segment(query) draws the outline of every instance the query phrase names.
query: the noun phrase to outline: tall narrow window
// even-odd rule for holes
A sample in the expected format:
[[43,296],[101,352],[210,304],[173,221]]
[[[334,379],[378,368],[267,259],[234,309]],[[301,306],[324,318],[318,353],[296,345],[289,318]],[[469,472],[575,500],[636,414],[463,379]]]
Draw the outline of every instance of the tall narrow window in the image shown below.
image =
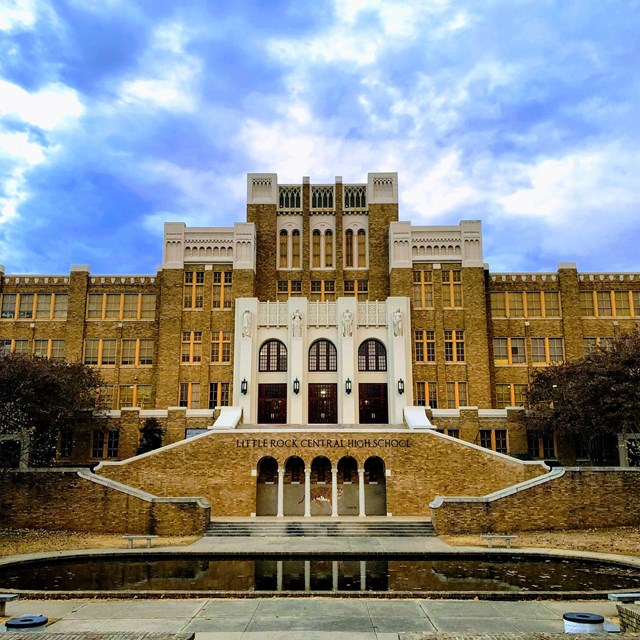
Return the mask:
[[291,268],[295,269],[299,269],[301,267],[300,250],[300,233],[297,229],[292,232],[291,236],[292,246],[291,252],[292,256],[291,263]]
[[202,359],[202,331],[182,331],[181,361],[183,363],[199,363]]
[[354,267],[354,235],[352,230],[348,229],[345,233],[345,267],[350,268]]
[[415,308],[429,308],[433,307],[433,288],[432,271],[429,269],[418,269],[413,271],[413,300]]
[[415,360],[417,363],[436,362],[435,351],[435,332],[432,330],[415,330]]
[[366,233],[363,229],[359,229],[357,236],[358,260],[358,268],[364,268],[367,266],[367,262],[366,258],[367,254],[367,250]]
[[281,230],[279,236],[279,268],[284,269],[288,268],[288,234],[286,230]]
[[326,268],[333,268],[333,233],[330,229],[325,232],[324,243],[324,249],[325,255],[324,260]]
[[211,355],[211,364],[220,364],[229,363],[231,359],[231,331],[222,330],[212,332]]
[[211,382],[209,386],[209,409],[214,409],[219,406],[229,406],[229,390],[230,384],[227,382]]
[[231,309],[231,293],[230,289],[232,282],[232,276],[233,272],[229,270],[222,271],[213,271],[213,291],[212,308]]
[[184,308],[190,309],[203,308],[204,302],[204,271],[185,271],[184,276]]
[[387,362],[386,347],[379,341],[374,339],[370,339],[363,342],[358,349],[358,371],[387,371]]
[[312,234],[312,268],[321,268],[321,235],[320,231],[316,229]]
[[467,382],[446,382],[447,390],[447,400],[448,408],[458,408],[461,406],[468,406],[467,387]]
[[200,408],[200,383],[188,382],[186,383],[180,383],[179,396],[179,406],[191,409],[196,409]]
[[462,307],[462,294],[461,271],[457,270],[446,269],[442,271],[443,299],[443,307]]
[[464,331],[460,330],[445,330],[445,362],[464,362],[465,358]]

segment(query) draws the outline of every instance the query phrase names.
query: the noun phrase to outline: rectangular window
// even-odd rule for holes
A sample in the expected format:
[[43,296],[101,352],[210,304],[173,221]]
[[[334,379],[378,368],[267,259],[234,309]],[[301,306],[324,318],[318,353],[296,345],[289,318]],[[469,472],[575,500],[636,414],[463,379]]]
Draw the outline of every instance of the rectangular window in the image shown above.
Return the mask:
[[189,383],[180,383],[179,394],[179,406],[191,409],[198,409],[200,401],[200,383],[187,382]]
[[506,309],[505,296],[504,292],[492,292],[490,295],[492,317],[506,317]]
[[596,291],[597,313],[599,317],[609,317],[613,315],[611,295],[610,291]]
[[435,352],[435,332],[432,330],[415,330],[415,361],[419,363],[434,362],[436,361]]
[[581,314],[583,316],[591,317],[595,315],[594,296],[592,291],[580,291],[579,293]]
[[508,312],[508,317],[524,317],[523,292],[507,292]]
[[123,319],[137,319],[139,316],[139,298],[138,294],[124,294],[123,309]]
[[97,366],[99,361],[99,353],[100,339],[85,339],[84,360],[84,364]]
[[462,307],[462,295],[461,270],[442,269],[443,307]]
[[507,430],[499,429],[492,430],[490,429],[480,429],[479,434],[480,446],[505,454],[508,453],[508,449]]
[[122,345],[121,364],[125,366],[132,366],[151,365],[153,362],[153,339],[122,339]]
[[59,458],[67,459],[71,458],[72,453],[73,433],[71,429],[61,429],[59,433]]
[[87,339],[85,342],[85,349],[84,364],[98,366],[111,365],[115,365],[116,343],[116,339]]
[[431,269],[423,269],[418,269],[413,271],[413,296],[414,308],[433,308],[433,274]]
[[496,365],[504,365],[521,364],[526,362],[525,347],[525,338],[509,338],[494,338],[494,361]]
[[204,271],[184,271],[184,309],[201,309],[204,305]]
[[542,317],[543,315],[541,292],[525,292],[526,308],[526,313],[527,317]]
[[613,341],[613,337],[588,337],[583,339],[584,351],[585,355],[592,353],[597,347],[608,348],[612,345]]
[[102,319],[103,294],[89,294],[87,298],[87,319]]
[[34,294],[20,294],[19,306],[19,310],[18,317],[21,319],[29,319],[33,318],[34,298]]
[[[100,320],[122,320],[155,319],[155,294],[123,293],[90,293],[87,297],[87,319]],[[67,295],[61,296],[56,293],[54,312],[54,317],[67,317]]]
[[445,362],[464,362],[465,358],[464,331],[460,330],[445,330]]
[[94,430],[92,438],[92,458],[102,458],[104,455],[105,433],[101,430]]
[[54,304],[53,317],[56,319],[63,319],[67,317],[68,305],[68,294],[54,294]]
[[230,384],[227,382],[212,382],[209,386],[209,409],[214,409],[219,406],[229,406],[229,390]]
[[118,458],[119,434],[119,430],[109,430],[107,433],[107,458]]
[[286,300],[288,297],[296,295],[301,295],[302,289],[302,280],[279,280],[277,284],[277,300]]
[[561,317],[560,306],[560,300],[558,292],[544,292],[543,296],[544,306],[544,313],[545,317]]
[[119,390],[119,400],[118,404],[119,408],[128,407],[138,407],[142,409],[147,409],[151,407],[151,385],[134,384],[130,385],[120,385]]
[[212,306],[213,308],[230,309],[232,301],[231,291],[232,279],[232,271],[213,271],[213,295]]
[[202,331],[182,331],[181,358],[181,362],[190,364],[195,363],[200,363],[202,360]]
[[104,318],[110,320],[114,320],[121,319],[121,294],[112,294],[110,293],[105,295],[105,309]]
[[37,294],[36,311],[36,319],[50,319],[52,315],[52,311],[51,307],[53,298],[52,294],[39,293]]
[[331,280],[311,280],[310,285],[310,301],[335,301],[335,281]]
[[436,382],[416,382],[416,406],[428,406],[433,409],[437,409],[437,387]]
[[38,339],[34,341],[34,355],[41,357],[45,357],[59,361],[64,360],[64,350],[65,340]]
[[535,459],[552,459],[556,457],[554,432],[527,432],[528,451],[531,457]]
[[218,364],[229,363],[231,360],[231,331],[219,331],[217,332],[212,332],[211,355],[211,364]]
[[2,306],[0,314],[2,319],[11,319],[15,318],[16,302],[17,298],[16,294],[2,294]]
[[629,292],[625,291],[614,291],[615,315],[619,317],[627,317],[631,315],[631,308],[629,296]]
[[360,300],[364,300],[368,299],[368,280],[361,279],[363,280],[344,280],[344,292],[345,296],[354,296]]
[[502,409],[511,406],[524,406],[526,398],[526,384],[496,384],[496,407]]
[[563,352],[563,342],[562,338],[531,338],[531,356],[533,364],[549,364],[563,361],[564,357]]
[[155,294],[140,294],[141,302],[140,309],[141,307],[140,319],[147,320],[155,318],[155,312],[156,298]]
[[114,393],[114,389],[113,385],[103,385],[97,389],[96,396],[96,408],[100,410],[111,410],[113,407]]
[[458,408],[461,406],[468,406],[467,387],[467,382],[447,382],[447,402],[448,408],[453,409]]
[[135,365],[137,360],[137,340],[133,339],[124,339],[122,341],[121,364],[125,366],[128,365]]

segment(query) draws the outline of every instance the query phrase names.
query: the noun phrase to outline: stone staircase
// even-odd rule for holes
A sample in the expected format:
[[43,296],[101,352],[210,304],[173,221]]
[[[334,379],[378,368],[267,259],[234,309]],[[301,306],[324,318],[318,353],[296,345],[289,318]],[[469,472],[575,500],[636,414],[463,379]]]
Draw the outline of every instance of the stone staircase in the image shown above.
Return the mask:
[[372,521],[368,522],[348,521],[329,522],[325,521],[265,521],[253,520],[249,521],[215,520],[210,523],[204,536],[213,537],[319,537],[377,537],[386,536],[401,537],[413,537],[436,536],[435,529],[430,521]]

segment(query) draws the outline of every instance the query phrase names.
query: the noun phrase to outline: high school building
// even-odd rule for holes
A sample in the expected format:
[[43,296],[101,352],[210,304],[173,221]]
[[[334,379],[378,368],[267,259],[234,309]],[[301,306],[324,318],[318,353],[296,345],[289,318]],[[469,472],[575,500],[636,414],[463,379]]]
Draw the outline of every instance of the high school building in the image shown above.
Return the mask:
[[[465,220],[456,226],[415,226],[399,217],[397,173],[371,173],[364,184],[345,184],[338,176],[333,184],[278,184],[277,174],[248,174],[246,220],[231,227],[191,228],[176,222],[165,223],[162,266],[155,275],[94,275],[86,265],[74,265],[66,275],[3,274],[1,278],[0,348],[97,366],[104,381],[97,398],[106,418],[104,430],[60,434],[59,464],[85,464],[134,456],[144,423],[154,417],[163,430],[163,444],[172,444],[215,424],[220,434],[237,431],[236,449],[271,448],[268,431],[277,429],[280,456],[271,457],[254,471],[268,485],[299,446],[329,451],[321,463],[287,467],[288,476],[313,472],[316,479],[336,473],[384,477],[385,451],[393,449],[395,457],[427,421],[446,435],[498,452],[573,462],[581,455],[574,443],[557,441],[553,434],[528,437],[521,420],[525,390],[533,372],[552,363],[582,356],[590,349],[635,326],[640,313],[640,275],[578,272],[574,263],[561,263],[553,273],[492,273],[483,261],[481,222]],[[358,443],[381,454],[337,465]]]

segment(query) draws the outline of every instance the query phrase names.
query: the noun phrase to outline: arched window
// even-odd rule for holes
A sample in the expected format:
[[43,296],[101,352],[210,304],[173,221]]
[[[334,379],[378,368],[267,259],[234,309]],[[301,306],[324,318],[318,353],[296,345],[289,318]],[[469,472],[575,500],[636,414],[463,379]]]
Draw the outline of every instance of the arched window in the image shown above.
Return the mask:
[[331,230],[327,230],[325,233],[325,241],[324,245],[325,260],[324,260],[326,268],[333,268],[333,234]]
[[374,339],[370,339],[363,342],[360,346],[358,352],[358,367],[359,371],[387,371],[387,359],[385,346],[379,341]]
[[288,268],[288,234],[286,230],[282,230],[279,235],[279,268],[284,269]]
[[337,351],[335,346],[329,340],[321,339],[316,341],[310,346],[309,353],[309,372],[320,371],[337,371]]
[[312,234],[312,268],[321,268],[321,235],[320,231],[316,229]]
[[287,349],[285,345],[278,340],[269,340],[262,345],[259,354],[259,372],[287,372]]
[[353,230],[348,229],[345,234],[345,267],[354,267],[354,237]]
[[294,269],[299,269],[301,265],[300,264],[300,233],[297,229],[292,232],[292,254],[291,267]]
[[366,233],[363,229],[359,229],[357,236],[357,244],[358,262],[357,267],[363,268],[367,266],[366,257]]

